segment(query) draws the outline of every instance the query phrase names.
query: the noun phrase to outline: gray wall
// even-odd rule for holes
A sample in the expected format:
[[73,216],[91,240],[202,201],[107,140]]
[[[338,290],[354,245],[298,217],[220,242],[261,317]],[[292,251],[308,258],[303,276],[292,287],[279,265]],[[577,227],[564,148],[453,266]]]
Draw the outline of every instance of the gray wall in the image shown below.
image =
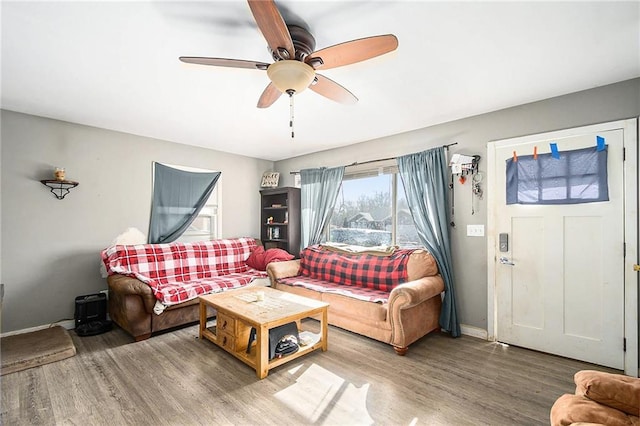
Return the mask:
[[[73,318],[75,296],[96,292],[107,287],[99,272],[99,252],[128,227],[135,227],[147,234],[151,196],[152,161],[216,170],[221,170],[223,230],[223,237],[248,236],[259,237],[259,182],[263,172],[272,169],[272,162],[53,120],[2,110],[1,115],[1,246],[2,280],[5,284],[5,298],[2,311],[2,332],[13,331]],[[51,179],[54,166],[65,166],[68,179],[81,183],[63,200],[57,200],[39,180]]]
[[[222,170],[223,236],[258,236],[259,184],[262,173],[273,168],[272,162],[255,159],[1,110],[0,159],[1,163],[0,232],[0,280],[5,283],[5,299],[2,309],[2,333],[73,318],[73,299],[78,295],[92,293],[105,288],[106,284],[99,274],[99,252],[118,234],[132,225],[147,233],[151,192],[151,161]],[[611,85],[503,110],[341,148],[276,162],[274,169],[281,172],[281,186],[293,185],[293,177],[288,172],[308,167],[334,166],[407,154],[458,141],[450,153],[481,154],[480,171],[486,174],[486,146],[488,141],[640,116],[640,78]],[[462,324],[487,330],[487,291],[486,238],[466,237],[466,224],[486,224],[486,202],[481,200],[471,216],[471,184],[455,185],[455,220],[457,227],[452,230],[454,262],[460,320]],[[58,165],[67,168],[67,178],[81,182],[64,200],[56,200],[38,180],[50,178],[53,168]]]
[[[288,173],[304,168],[325,166],[330,167],[418,152],[441,145],[457,142],[451,149],[450,153],[478,154],[482,156],[479,169],[486,177],[486,146],[490,141],[640,116],[640,78],[611,85],[455,121],[337,149],[328,150],[275,163],[275,170],[281,172],[281,185],[293,185],[293,177]],[[455,213],[454,219],[456,227],[452,229],[452,252],[460,323],[487,330],[487,255],[486,238],[466,236],[466,224],[484,224],[486,229],[486,197],[477,204],[475,215],[471,214],[471,185],[469,181],[462,185],[456,181],[454,191]],[[486,182],[481,185],[486,191]]]

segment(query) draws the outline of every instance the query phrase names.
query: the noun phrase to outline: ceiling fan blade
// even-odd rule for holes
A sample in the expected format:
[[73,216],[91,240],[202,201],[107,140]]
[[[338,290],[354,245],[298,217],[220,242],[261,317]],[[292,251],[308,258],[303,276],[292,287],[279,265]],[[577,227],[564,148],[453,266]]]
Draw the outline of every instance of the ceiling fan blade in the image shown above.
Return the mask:
[[306,62],[315,68],[323,70],[351,64],[366,60],[395,50],[398,46],[398,40],[393,34],[388,34],[358,39],[331,46],[317,51],[310,54]]
[[332,80],[326,77],[316,73],[317,82],[309,86],[310,89],[319,94],[327,98],[342,104],[355,104],[358,100],[358,98],[345,88]]
[[270,106],[280,97],[282,93],[277,89],[273,83],[269,83],[269,84],[265,89],[259,99],[257,106],[259,108],[266,108]]
[[[248,3],[257,24],[262,34],[273,52],[279,53],[282,59],[293,59],[295,54],[295,50],[291,36],[286,24],[273,0],[248,0]],[[286,53],[281,50],[285,49]]]
[[243,68],[265,70],[268,68],[269,64],[261,62],[242,60],[221,58],[201,57],[188,57],[182,56],[179,57],[180,61],[187,63],[203,65],[227,67],[238,68]]

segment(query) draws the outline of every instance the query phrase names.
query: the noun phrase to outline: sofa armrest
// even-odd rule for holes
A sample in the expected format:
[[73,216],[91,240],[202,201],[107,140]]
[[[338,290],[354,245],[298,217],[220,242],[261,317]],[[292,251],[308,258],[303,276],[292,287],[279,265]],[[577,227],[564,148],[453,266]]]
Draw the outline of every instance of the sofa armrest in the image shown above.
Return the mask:
[[583,370],[578,372],[574,376],[574,381],[576,385],[576,389],[575,394],[584,396],[594,401],[624,412],[631,415],[637,416],[640,411],[640,379],[623,375],[591,370]]
[[392,290],[389,297],[389,306],[394,312],[414,306],[443,292],[444,290],[444,284],[440,275],[425,277],[399,285]]
[[441,294],[444,289],[444,284],[440,275],[425,277],[400,285],[392,290],[389,297],[388,306],[388,317],[391,328],[391,343],[396,348],[396,352],[401,355],[406,351],[407,346],[420,337],[438,327],[438,321],[440,314]]
[[564,394],[555,401],[550,411],[550,422],[551,426],[582,425],[598,425],[621,426],[627,426],[635,424],[632,417],[623,412],[603,404],[598,403],[584,396],[578,395]]
[[268,275],[271,280],[272,287],[275,287],[276,280],[282,278],[286,278],[296,276],[299,274],[300,264],[300,260],[290,260],[292,261],[272,262],[267,265],[266,271]]
[[108,277],[107,280],[110,293],[116,293],[122,295],[139,295],[142,299],[145,309],[149,313],[153,313],[153,309],[156,303],[156,299],[149,285],[135,278],[117,274],[115,274]]

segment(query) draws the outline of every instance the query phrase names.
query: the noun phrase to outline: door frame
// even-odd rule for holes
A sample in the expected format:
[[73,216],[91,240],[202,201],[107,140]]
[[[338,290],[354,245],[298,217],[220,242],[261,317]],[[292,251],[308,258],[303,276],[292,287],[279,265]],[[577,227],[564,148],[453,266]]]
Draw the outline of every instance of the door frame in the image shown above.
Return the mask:
[[638,263],[638,189],[640,185],[640,175],[637,171],[638,159],[638,118],[634,118],[531,135],[506,139],[490,141],[487,145],[487,285],[487,323],[488,341],[498,341],[499,331],[497,310],[496,269],[497,252],[496,241],[496,165],[495,157],[496,147],[505,144],[512,144],[517,141],[528,143],[539,140],[560,138],[619,129],[624,131],[623,140],[625,151],[625,160],[623,165],[624,193],[624,228],[626,248],[626,255],[624,261],[624,336],[626,340],[626,350],[624,354],[624,373],[629,376],[638,377],[640,372],[638,368],[638,272],[634,272],[633,266]]

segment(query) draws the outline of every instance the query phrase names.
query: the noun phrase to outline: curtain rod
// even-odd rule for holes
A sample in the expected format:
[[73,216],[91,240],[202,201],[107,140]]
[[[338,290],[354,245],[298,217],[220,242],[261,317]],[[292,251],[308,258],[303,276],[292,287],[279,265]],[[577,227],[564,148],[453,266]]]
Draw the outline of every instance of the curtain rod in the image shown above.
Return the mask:
[[[347,167],[359,165],[372,163],[397,159],[397,157],[388,157],[390,158],[385,158],[381,159],[371,160],[360,162],[355,162],[347,165],[344,167]],[[442,145],[443,148],[448,149],[450,146],[457,145],[457,142],[454,142],[454,143]],[[289,173],[293,175],[301,173],[298,171],[292,171]]]

